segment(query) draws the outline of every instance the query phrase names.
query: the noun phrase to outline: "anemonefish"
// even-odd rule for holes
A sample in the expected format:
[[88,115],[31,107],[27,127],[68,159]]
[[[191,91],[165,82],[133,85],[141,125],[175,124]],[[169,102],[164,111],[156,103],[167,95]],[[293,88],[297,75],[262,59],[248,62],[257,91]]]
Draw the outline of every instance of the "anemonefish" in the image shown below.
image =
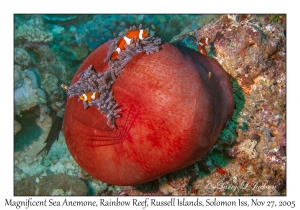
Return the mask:
[[100,97],[100,93],[98,92],[90,92],[83,94],[79,96],[79,98],[80,100],[89,102],[89,103],[93,100],[99,97]]
[[118,55],[121,51],[125,49],[125,45],[127,44],[127,45],[131,44],[133,38],[139,38],[137,39],[142,40],[148,36],[148,31],[143,29],[140,29],[136,30],[131,30],[127,32],[125,36],[119,39],[117,43],[117,48],[112,54],[110,58],[110,60],[115,60],[118,56]]
[[205,55],[207,54],[205,48],[206,45],[210,43],[211,39],[207,37],[206,38],[202,38],[198,43],[198,49],[201,54]]

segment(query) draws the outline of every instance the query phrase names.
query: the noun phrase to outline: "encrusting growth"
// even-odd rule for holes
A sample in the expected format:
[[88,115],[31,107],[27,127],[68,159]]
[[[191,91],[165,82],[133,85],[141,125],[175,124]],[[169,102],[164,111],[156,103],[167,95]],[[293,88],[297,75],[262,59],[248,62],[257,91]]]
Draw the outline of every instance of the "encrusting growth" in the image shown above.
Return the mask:
[[[103,62],[108,62],[109,66],[105,72],[101,73],[96,72],[92,65],[78,75],[80,78],[77,82],[69,87],[62,85],[62,86],[68,93],[69,97],[78,96],[78,101],[82,100],[85,109],[91,106],[97,106],[101,113],[105,114],[107,118],[107,125],[113,129],[116,124],[116,118],[121,117],[121,110],[114,98],[112,90],[113,83],[121,73],[123,69],[135,54],[146,51],[146,54],[154,53],[155,51],[159,51],[159,46],[161,43],[161,39],[152,35],[145,37],[145,34],[148,35],[148,29],[141,29],[142,25],[141,24],[137,30],[135,26],[133,26],[127,29],[125,35],[121,34],[116,38],[109,42],[109,48],[107,55]],[[128,40],[128,34],[132,37],[128,43],[118,51],[117,57],[115,57],[115,53],[118,48],[120,49],[120,40],[124,38]],[[135,35],[137,36],[132,36],[133,31]],[[113,56],[115,60],[111,60]]]

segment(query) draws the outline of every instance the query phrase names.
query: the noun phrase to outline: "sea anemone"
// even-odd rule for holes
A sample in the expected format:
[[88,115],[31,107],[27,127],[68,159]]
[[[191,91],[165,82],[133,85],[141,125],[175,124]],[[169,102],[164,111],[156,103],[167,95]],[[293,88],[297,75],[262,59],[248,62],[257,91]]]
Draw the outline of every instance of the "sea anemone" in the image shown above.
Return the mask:
[[[88,173],[95,178],[110,184],[123,185],[134,185],[153,180],[165,174],[188,166],[203,156],[215,143],[222,129],[233,114],[234,101],[229,76],[215,60],[188,48],[178,47],[165,43],[159,46],[160,40],[149,35],[149,38],[127,46],[125,50],[119,54],[118,61],[112,63],[108,58],[117,39],[100,46],[86,58],[76,73],[71,84],[69,92],[70,96],[77,96],[86,91],[100,90],[102,96],[86,105],[87,109],[83,109],[82,104],[77,102],[76,97],[68,98],[64,119],[64,133],[67,145],[75,161]],[[112,129],[114,123],[118,126]],[[151,53],[159,49],[159,52]],[[108,117],[106,113],[111,113]]]

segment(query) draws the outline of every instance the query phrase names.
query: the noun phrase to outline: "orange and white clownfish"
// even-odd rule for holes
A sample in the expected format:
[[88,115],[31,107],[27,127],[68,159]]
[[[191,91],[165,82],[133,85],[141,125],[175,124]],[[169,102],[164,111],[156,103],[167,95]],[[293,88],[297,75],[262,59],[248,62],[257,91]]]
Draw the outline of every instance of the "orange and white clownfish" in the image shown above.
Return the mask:
[[125,45],[127,44],[127,45],[131,44],[132,39],[135,38],[139,38],[137,39],[142,40],[148,36],[148,31],[143,29],[139,29],[137,30],[131,30],[127,32],[125,36],[119,39],[117,43],[117,48],[112,54],[110,58],[110,60],[115,60],[118,56],[118,55],[121,51],[125,49]]
[[90,92],[83,94],[79,96],[79,98],[80,100],[89,102],[89,103],[93,100],[99,97],[100,97],[100,93],[98,92]]
[[207,37],[206,38],[202,38],[198,43],[198,49],[201,54],[205,55],[207,54],[205,48],[206,45],[210,43],[211,39]]

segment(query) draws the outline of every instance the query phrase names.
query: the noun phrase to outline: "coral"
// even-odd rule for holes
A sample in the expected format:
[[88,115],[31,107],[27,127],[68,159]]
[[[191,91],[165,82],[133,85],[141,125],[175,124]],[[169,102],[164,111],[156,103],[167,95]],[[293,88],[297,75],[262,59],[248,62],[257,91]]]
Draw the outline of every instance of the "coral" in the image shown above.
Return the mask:
[[253,148],[256,146],[257,142],[253,140],[252,140],[249,139],[244,141],[240,144],[239,144],[238,148],[240,152],[244,152],[248,157],[250,159],[252,159],[257,158],[258,154],[256,150]]
[[14,121],[14,134],[15,134],[19,131],[21,130],[21,126],[19,122],[15,120]]
[[61,35],[59,34],[64,34],[66,32],[64,27],[56,25],[54,25],[52,31],[52,33],[56,36]]
[[[63,61],[64,57],[60,57],[59,52],[55,51],[53,51],[50,47],[46,45],[43,45],[38,47],[34,57],[34,61],[39,71],[41,76],[41,80],[43,80],[49,75],[47,74],[52,74],[58,77],[58,81],[62,82],[65,81],[69,81],[71,80],[72,72],[69,68],[66,68],[66,61],[70,61],[69,56],[70,58],[69,52],[67,55],[68,59],[64,60]],[[60,92],[62,93],[62,89]]]
[[14,60],[15,64],[16,64],[26,67],[30,64],[30,57],[27,51],[21,48],[15,47],[14,50]]
[[75,177],[71,177],[64,174],[55,174],[57,175],[52,175],[44,177],[36,177],[34,176],[22,181],[15,183],[14,188],[14,196],[31,196],[36,195],[40,196],[59,195],[71,195],[78,196],[87,195],[88,190],[86,184],[81,180]]
[[20,26],[19,26],[15,33],[16,39],[18,39],[31,42],[33,43],[48,42],[52,41],[53,40],[53,36],[51,32],[47,32],[42,30],[39,28],[34,28],[34,27],[24,24]]
[[37,121],[37,122],[39,125],[41,127],[45,121],[49,114],[50,110],[46,105],[40,105],[39,118]]
[[284,24],[285,24],[286,18],[286,16],[282,14],[270,14],[269,16],[268,14],[266,18],[272,23],[279,24],[277,23]]
[[76,60],[81,60],[85,58],[88,54],[89,52],[86,46],[85,45],[81,45],[73,44],[74,45],[70,45],[66,48],[65,48],[67,53],[68,52],[69,52],[71,56],[70,58]]
[[51,74],[47,74],[46,73],[45,78],[42,82],[42,88],[45,89],[45,90],[49,96],[53,95],[56,90],[57,92],[57,90],[59,86],[58,82],[58,78],[55,75]]
[[36,86],[37,84],[36,77],[29,73],[32,77],[31,78],[26,75],[26,71],[22,72],[18,72],[21,73],[22,83],[21,85],[14,90],[14,96],[15,114],[19,114],[24,111],[28,110],[33,107],[40,104],[45,104],[46,100],[45,98],[44,91],[37,87]]
[[68,29],[68,30],[62,27],[57,26],[51,31],[56,34],[56,38],[58,39],[62,39],[61,45],[57,47],[61,50],[57,52],[63,56],[68,56],[68,59],[71,59],[77,61],[81,61],[88,55],[89,51],[87,47],[85,42],[82,41],[81,36],[82,36],[78,31],[76,27],[72,26]]
[[281,155],[277,148],[273,148],[275,149],[269,150],[264,154],[264,155],[263,159],[265,163],[266,164],[276,169],[276,168],[281,170],[285,172],[286,158],[284,155]]
[[169,194],[178,195],[186,195],[186,188],[189,181],[189,179],[187,178],[179,179],[175,179],[171,181],[168,182],[166,179],[161,179],[160,177],[159,182],[159,190],[166,195],[171,195]]
[[230,73],[237,81],[247,95],[251,91],[255,82],[254,81],[257,77],[265,72],[271,74],[275,74],[277,69],[282,68],[274,63],[276,62],[269,62],[277,57],[283,59],[285,56],[285,44],[284,29],[270,24],[263,24],[261,27],[256,17],[249,15],[244,16],[240,15],[226,15],[221,17],[219,21],[212,22],[196,32],[196,39],[199,40],[203,37],[210,37],[213,41],[213,47],[214,51],[210,55],[215,54],[217,59],[218,59],[226,71]]
[[23,74],[22,71],[22,67],[18,65],[15,65],[14,68],[14,89],[15,89],[22,86],[24,84],[24,80],[22,74]]
[[38,83],[37,76],[34,72],[35,71],[27,70],[28,69],[24,70],[24,73],[26,77],[30,78],[32,87],[34,88],[38,88],[39,87]]
[[[242,107],[237,111],[238,115],[234,115],[232,119],[234,131],[236,134],[234,145],[228,152],[232,157],[237,157],[233,161],[247,168],[248,173],[247,176],[254,178],[258,182],[273,182],[272,186],[282,186],[282,182],[285,178],[285,141],[286,137],[285,124],[286,98],[285,41],[285,25],[279,23],[275,25],[271,22],[278,21],[267,16],[245,15],[224,15],[217,21],[211,23],[202,28],[195,33],[197,39],[207,36],[212,38],[209,55],[216,57],[226,70],[238,81],[235,85],[233,82],[233,90],[237,90],[234,96],[236,107]],[[257,194],[277,194],[284,193],[284,190],[278,191],[273,191],[253,192],[250,191],[242,193]],[[223,131],[220,137],[222,140],[231,136]],[[281,16],[283,20],[285,15],[274,15],[273,18]]]
[[65,191],[62,189],[54,189],[51,194],[53,196],[61,196],[65,195]]
[[[27,23],[22,22],[17,25],[14,26],[16,26],[15,31],[15,40],[23,42],[29,42],[27,43],[28,45],[26,46],[36,46],[33,44],[38,43],[44,43],[49,42],[53,40],[53,36],[51,32],[45,30],[45,27],[43,19],[40,15],[33,15],[32,17],[25,22]],[[14,17],[17,18],[18,16]]]
[[56,76],[50,73],[47,73],[46,72],[45,77],[42,82],[42,87],[46,92],[48,96],[47,100],[50,102],[51,102],[51,108],[57,111],[63,108],[65,104],[64,100],[63,93],[60,87],[59,80]]
[[15,161],[14,166],[14,172],[15,180],[22,180],[32,176],[46,176],[54,174],[62,173],[67,174],[71,176],[76,176],[81,169],[79,167],[71,157],[66,146],[62,131],[60,134],[58,141],[55,141],[52,146],[51,149],[47,155],[43,154],[37,156],[37,155],[45,145],[44,143],[49,133],[50,128],[52,124],[52,120],[48,115],[42,125],[42,134],[31,144],[27,146],[23,146],[22,150],[15,151],[15,155],[14,159]]
[[92,182],[92,187],[95,189],[96,193],[94,194],[99,195],[100,195],[106,191],[108,190],[108,184],[106,183],[104,183],[100,181],[96,182]]

